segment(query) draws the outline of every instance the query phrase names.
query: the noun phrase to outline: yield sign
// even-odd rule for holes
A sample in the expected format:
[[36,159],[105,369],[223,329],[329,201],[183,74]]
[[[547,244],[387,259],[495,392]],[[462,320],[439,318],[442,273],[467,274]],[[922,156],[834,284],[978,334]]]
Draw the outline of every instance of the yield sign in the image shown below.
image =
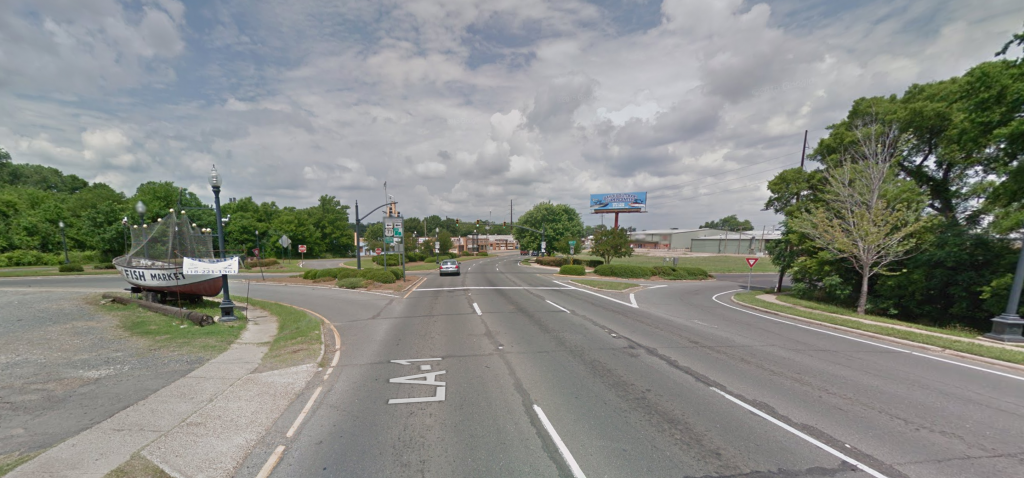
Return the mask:
[[758,262],[758,258],[746,258],[746,262],[747,262],[750,268],[753,268],[756,263]]

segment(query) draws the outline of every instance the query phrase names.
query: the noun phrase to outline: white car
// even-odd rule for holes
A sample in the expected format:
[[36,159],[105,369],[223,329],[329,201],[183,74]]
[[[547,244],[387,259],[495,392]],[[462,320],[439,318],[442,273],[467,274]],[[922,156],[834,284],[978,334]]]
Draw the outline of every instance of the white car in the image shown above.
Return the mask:
[[443,276],[446,275],[460,275],[460,265],[458,261],[454,259],[445,259],[447,260],[442,260],[439,266],[439,275]]

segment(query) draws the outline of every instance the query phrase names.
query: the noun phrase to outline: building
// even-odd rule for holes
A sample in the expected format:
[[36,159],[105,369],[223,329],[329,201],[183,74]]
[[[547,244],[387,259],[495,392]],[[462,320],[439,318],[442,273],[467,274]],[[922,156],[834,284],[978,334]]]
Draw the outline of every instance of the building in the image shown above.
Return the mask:
[[463,237],[456,237],[452,238],[453,244],[452,252],[471,252],[484,251],[488,252],[501,251],[510,251],[519,249],[519,244],[512,235],[471,235]]
[[697,253],[731,254],[758,255],[764,254],[767,243],[780,238],[781,232],[774,231],[761,233],[751,232],[735,232],[717,235],[694,238],[691,241],[690,251]]
[[660,230],[648,230],[629,233],[630,239],[630,245],[635,249],[688,250],[691,246],[691,240],[695,238],[717,235],[726,233],[727,231],[715,229],[691,229],[683,230],[675,228]]

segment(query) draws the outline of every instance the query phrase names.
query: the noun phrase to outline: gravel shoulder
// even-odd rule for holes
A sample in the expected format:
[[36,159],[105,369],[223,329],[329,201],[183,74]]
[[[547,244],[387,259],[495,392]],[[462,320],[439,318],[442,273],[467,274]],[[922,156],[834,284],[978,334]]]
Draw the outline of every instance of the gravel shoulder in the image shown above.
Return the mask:
[[48,448],[89,428],[179,379],[207,362],[207,357],[186,353],[171,353],[153,348],[120,330],[116,319],[100,311],[98,294],[80,292],[14,291],[0,293],[0,366],[4,372],[0,375],[0,456],[13,453],[29,453]]

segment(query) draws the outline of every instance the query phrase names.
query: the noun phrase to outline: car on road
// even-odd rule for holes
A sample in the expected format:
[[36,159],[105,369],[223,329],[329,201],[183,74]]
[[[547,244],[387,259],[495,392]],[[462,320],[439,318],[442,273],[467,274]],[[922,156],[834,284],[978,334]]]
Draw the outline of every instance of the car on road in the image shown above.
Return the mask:
[[530,254],[532,256],[537,256],[539,255],[538,251],[531,251]]
[[442,260],[439,266],[439,276],[450,275],[460,275],[460,265],[458,261],[454,259],[445,259],[447,260]]

